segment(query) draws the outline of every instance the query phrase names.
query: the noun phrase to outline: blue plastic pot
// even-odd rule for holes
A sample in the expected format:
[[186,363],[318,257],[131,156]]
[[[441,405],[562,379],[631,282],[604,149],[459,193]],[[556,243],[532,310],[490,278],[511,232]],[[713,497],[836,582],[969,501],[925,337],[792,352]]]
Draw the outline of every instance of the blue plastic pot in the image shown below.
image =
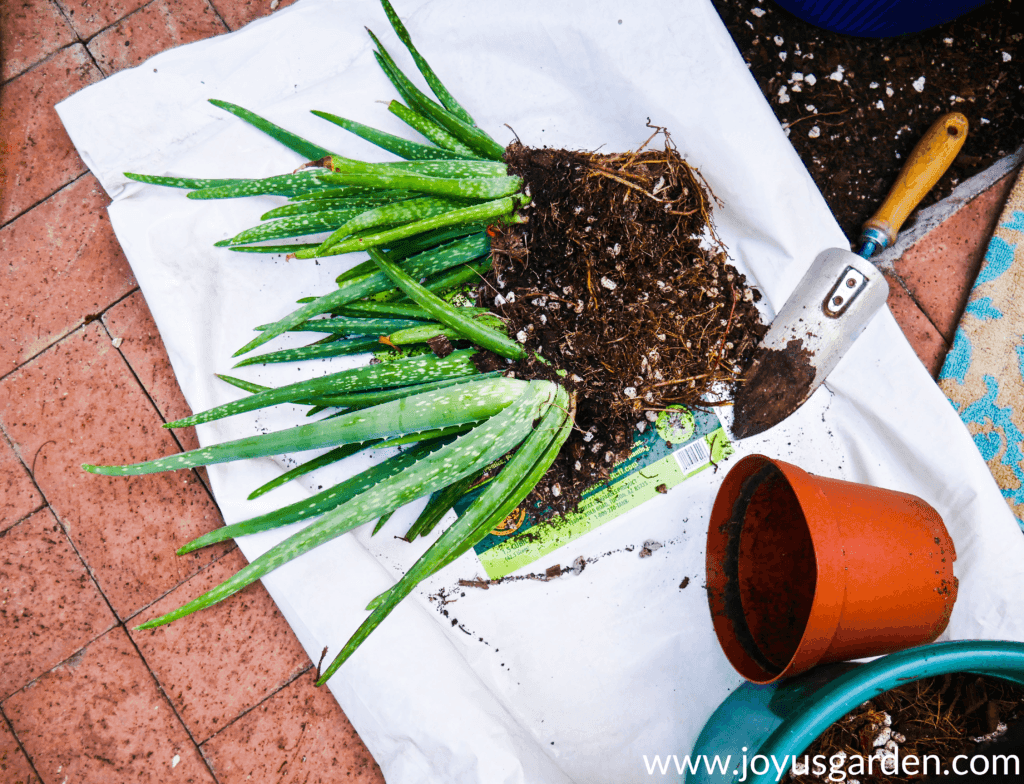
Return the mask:
[[864,37],[887,37],[918,32],[951,20],[984,4],[985,0],[930,0],[926,3],[919,0],[776,0],[778,5],[805,21],[833,32]]
[[[747,682],[721,704],[705,725],[690,755],[690,759],[732,756],[728,772],[709,773],[703,763],[699,773],[686,775],[687,784],[732,784],[743,776],[741,757],[761,755],[781,761],[803,753],[818,736],[834,722],[864,702],[890,689],[927,677],[962,672],[998,677],[1024,687],[1024,643],[996,641],[954,641],[913,648],[883,657],[866,664],[843,663],[823,666],[801,676],[763,686]],[[756,775],[748,770],[744,784],[768,784],[775,781],[778,773],[771,765],[764,774]]]

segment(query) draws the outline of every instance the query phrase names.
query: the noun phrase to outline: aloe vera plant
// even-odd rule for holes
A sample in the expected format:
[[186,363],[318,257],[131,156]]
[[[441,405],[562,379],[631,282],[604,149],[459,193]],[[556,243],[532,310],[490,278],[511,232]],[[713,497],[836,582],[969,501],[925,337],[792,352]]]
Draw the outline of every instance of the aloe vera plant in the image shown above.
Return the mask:
[[382,522],[396,509],[419,497],[431,497],[406,537],[426,536],[486,473],[492,474],[482,494],[448,527],[398,583],[371,603],[369,616],[322,675],[324,683],[415,585],[468,551],[521,503],[552,464],[572,428],[574,399],[560,384],[545,380],[521,380],[478,370],[473,357],[482,350],[513,360],[527,356],[521,345],[508,337],[499,318],[482,308],[454,307],[438,294],[476,280],[490,268],[488,226],[522,220],[519,210],[530,202],[520,178],[507,173],[503,148],[475,124],[420,55],[388,0],[382,0],[385,13],[438,101],[417,89],[374,35],[377,60],[402,98],[388,108],[427,141],[410,141],[322,111],[314,114],[406,160],[390,163],[366,163],[342,157],[231,103],[212,101],[312,161],[299,171],[262,179],[203,179],[127,174],[147,184],[190,189],[189,198],[203,200],[271,194],[289,202],[262,215],[261,223],[216,244],[236,252],[288,253],[298,258],[317,258],[367,250],[370,259],[340,274],[336,290],[305,302],[283,319],[256,327],[257,335],[234,355],[245,355],[286,332],[320,332],[326,336],[312,345],[243,358],[238,366],[364,353],[381,344],[408,346],[442,337],[464,346],[444,357],[423,354],[273,388],[226,376],[220,378],[250,394],[244,398],[168,424],[180,428],[288,402],[312,407],[311,412],[341,409],[318,421],[127,466],[83,466],[90,472],[111,476],[136,475],[323,448],[330,450],[252,492],[255,498],[299,476],[370,447],[405,446],[405,451],[303,501],[205,534],[178,550],[181,554],[220,541],[306,520],[311,522],[214,589],[139,628],[162,625],[220,601],[303,553],[374,519]]

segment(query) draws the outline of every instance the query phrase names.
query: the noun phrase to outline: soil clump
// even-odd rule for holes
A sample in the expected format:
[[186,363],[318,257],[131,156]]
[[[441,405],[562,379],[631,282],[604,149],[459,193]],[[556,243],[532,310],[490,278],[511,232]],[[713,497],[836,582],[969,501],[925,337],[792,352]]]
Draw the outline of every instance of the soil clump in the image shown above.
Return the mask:
[[761,432],[778,423],[799,406],[809,394],[816,374],[812,363],[813,354],[804,347],[802,338],[788,341],[785,350],[771,349],[759,354],[744,384],[737,392],[735,398],[733,434],[742,439]]
[[[528,222],[491,229],[494,267],[478,290],[479,299],[505,320],[510,334],[549,364],[531,357],[510,367],[519,378],[549,378],[567,386],[576,396],[575,429],[549,474],[541,482],[531,499],[557,512],[571,509],[584,489],[608,478],[611,467],[628,454],[634,437],[668,407],[704,408],[714,404],[709,393],[726,394],[748,365],[765,330],[754,302],[760,297],[728,260],[711,224],[711,197],[700,175],[681,158],[665,130],[659,128],[638,151],[614,155],[511,145],[505,155],[510,172],[522,177],[533,203],[524,210]],[[665,140],[663,151],[646,148],[659,133]]]

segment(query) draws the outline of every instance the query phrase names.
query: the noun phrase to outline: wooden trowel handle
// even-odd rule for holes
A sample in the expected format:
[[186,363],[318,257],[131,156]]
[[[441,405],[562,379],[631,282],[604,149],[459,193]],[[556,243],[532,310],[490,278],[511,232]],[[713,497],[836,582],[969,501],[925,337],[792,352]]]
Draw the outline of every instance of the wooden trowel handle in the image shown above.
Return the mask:
[[883,247],[893,243],[899,230],[908,216],[941,177],[959,152],[965,140],[968,127],[968,120],[962,113],[955,112],[944,115],[935,122],[914,148],[880,209],[864,225],[865,235],[876,229],[888,238]]

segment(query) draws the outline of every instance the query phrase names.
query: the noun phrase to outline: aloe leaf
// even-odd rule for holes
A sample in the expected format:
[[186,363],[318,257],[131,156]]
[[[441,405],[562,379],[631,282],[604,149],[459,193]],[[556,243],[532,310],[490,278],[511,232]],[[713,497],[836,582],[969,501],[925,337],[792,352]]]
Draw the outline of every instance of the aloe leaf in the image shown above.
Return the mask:
[[[304,332],[327,333],[342,335],[384,335],[396,330],[423,325],[423,319],[386,318],[347,316],[338,316],[324,319],[311,319],[291,328],[289,332]],[[255,327],[256,331],[262,331],[273,326],[268,324]]]
[[223,583],[172,612],[144,623],[137,629],[146,629],[165,624],[225,599],[266,574],[314,548],[380,515],[473,473],[521,443],[530,433],[533,420],[555,395],[551,382],[531,382],[512,404],[466,434],[398,474],[385,480],[331,511],[260,556]]
[[191,189],[200,189],[233,185],[249,181],[245,179],[203,179],[153,175],[148,175],[129,172],[123,174],[130,179],[144,183],[176,188]]
[[[435,323],[427,323],[401,329],[387,335],[387,342],[396,346],[401,346],[427,342],[437,337],[442,336],[454,341],[463,337],[459,332],[451,328]],[[493,329],[499,329],[503,327],[503,323],[499,317],[493,314],[487,313],[473,317],[480,323]],[[455,309],[457,312],[462,309]]]
[[353,209],[357,208],[361,211],[386,203],[399,201],[416,195],[412,193],[400,192],[401,195],[393,198],[389,196],[380,198],[373,198],[362,196],[345,197],[303,200],[293,201],[264,213],[261,217],[263,221],[321,212]]
[[322,178],[330,174],[330,170],[322,168],[310,168],[294,173],[274,176],[260,179],[246,180],[231,184],[205,188],[188,193],[186,198],[202,200],[245,197],[259,195],[269,195],[290,196],[313,191],[325,187],[326,183]]
[[477,156],[476,152],[461,142],[441,126],[419,113],[407,107],[398,101],[392,100],[387,109],[414,130],[439,147],[464,157]]
[[481,347],[508,358],[521,359],[525,357],[526,353],[522,346],[497,330],[492,329],[472,318],[459,313],[447,303],[421,285],[396,265],[390,262],[382,255],[371,250],[370,255],[379,266],[409,298],[429,313],[438,321],[455,330],[459,335]]
[[383,527],[392,516],[395,510],[393,510],[381,516],[376,524],[373,529],[371,535],[376,535]]
[[421,513],[407,531],[405,539],[411,542],[420,536],[427,536],[437,524],[453,507],[457,501],[469,491],[485,472],[479,472],[434,493]]
[[563,406],[568,404],[568,396],[560,386],[558,392],[540,423],[495,478],[456,522],[449,526],[396,584],[373,600],[368,607],[371,613],[355,632],[338,655],[317,681],[317,685],[324,684],[402,600],[411,593],[417,584],[453,561],[486,535],[505,516],[523,501],[550,466],[571,430],[571,419]]
[[464,424],[487,419],[510,405],[529,383],[515,379],[497,378],[416,395],[343,415],[336,418],[298,426],[286,430],[253,436],[166,457],[124,466],[104,466],[84,465],[84,469],[93,473],[120,476],[146,474],[334,446]]
[[335,230],[353,217],[363,212],[365,208],[353,207],[342,210],[330,210],[284,217],[276,220],[272,220],[246,230],[231,238],[216,242],[214,247],[230,247],[235,245],[255,243],[269,240],[305,236]]
[[[335,485],[308,497],[272,511],[241,522],[223,526],[194,539],[176,552],[180,555],[223,541],[281,527],[322,515],[370,489],[376,484],[403,471],[431,452],[454,440],[457,434],[446,434],[440,438],[436,436],[424,443],[416,443],[414,447],[389,458]],[[382,439],[364,443],[348,445],[332,450],[327,454],[343,454],[330,462],[335,462],[365,449],[382,446]],[[323,465],[317,465],[307,471],[313,470]]]
[[[433,319],[426,311],[413,303],[380,302],[369,300],[350,303],[338,309],[335,313],[340,316],[352,317],[367,316],[378,316],[422,322]],[[489,312],[487,308],[469,306],[456,309],[467,315],[476,315]],[[372,259],[368,261],[376,271],[376,266]]]
[[300,403],[314,403],[326,407],[333,406],[350,408],[371,406],[408,396],[438,389],[442,389],[458,385],[475,383],[486,378],[495,378],[501,375],[499,371],[492,371],[477,375],[451,378],[418,384],[385,389],[378,389],[333,396],[322,396],[312,400],[304,400]]
[[413,357],[389,363],[348,369],[324,376],[278,387],[165,424],[169,428],[185,427],[212,421],[241,413],[287,402],[294,402],[364,390],[404,386],[447,378],[469,376],[477,372],[471,360],[473,351],[468,350],[454,353],[443,359],[427,357]]
[[413,160],[436,159],[455,159],[476,158],[475,152],[465,155],[442,148],[410,141],[398,136],[378,130],[360,123],[325,112],[313,111],[312,113],[402,158]]
[[317,160],[332,154],[330,151],[294,134],[242,107],[228,102],[216,99],[209,99],[210,103],[236,116],[252,125],[299,154],[307,160]]
[[391,4],[388,0],[381,0],[385,12],[391,25],[398,37],[406,47],[431,90],[444,107],[450,112],[463,121],[475,126],[476,124],[470,115],[456,100],[442,83],[427,61],[423,58],[415,47],[408,31]]
[[372,32],[368,32],[378,49],[375,55],[377,60],[383,70],[410,108],[424,115],[446,129],[454,136],[484,158],[498,161],[503,160],[505,149],[479,128],[464,121],[424,94],[407,78],[384,47]]
[[[348,281],[337,290],[304,305],[276,323],[233,354],[239,357],[285,332],[292,327],[309,319],[361,299],[393,288],[391,281],[384,273],[379,271],[367,277]],[[481,232],[411,256],[403,262],[403,266],[413,276],[426,276],[475,259],[489,252],[490,240],[486,233]]]
[[467,205],[466,202],[444,198],[424,197],[411,199],[392,204],[384,205],[367,210],[355,215],[336,227],[335,231],[321,244],[321,249],[328,249],[342,240],[358,232],[383,226],[390,226],[428,219]]
[[[322,455],[299,465],[265,483],[253,491],[247,496],[247,500],[253,500],[299,477],[318,469],[342,460],[374,445],[382,442],[378,440],[356,444],[349,444],[334,448]],[[177,552],[181,554],[205,545],[196,543],[200,540],[197,538]]]
[[517,198],[507,197],[463,208],[454,210],[435,217],[389,229],[363,237],[348,238],[327,250],[299,251],[295,254],[295,258],[317,258],[364,250],[381,246],[387,246],[394,241],[404,239],[431,230],[468,223],[498,220],[512,215],[517,205]]
[[380,348],[380,341],[376,338],[366,337],[347,340],[331,340],[331,342],[319,342],[305,346],[285,349],[249,357],[236,363],[234,368],[259,364],[268,364],[290,362],[308,361],[343,356],[348,356],[371,352]]

